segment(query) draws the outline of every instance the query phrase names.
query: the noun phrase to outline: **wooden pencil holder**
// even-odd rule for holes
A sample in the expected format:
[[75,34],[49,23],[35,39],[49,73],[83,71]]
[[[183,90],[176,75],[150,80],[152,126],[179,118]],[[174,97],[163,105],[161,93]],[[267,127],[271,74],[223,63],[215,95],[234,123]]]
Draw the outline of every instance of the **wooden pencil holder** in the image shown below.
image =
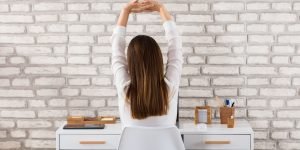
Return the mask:
[[227,128],[234,128],[234,122],[235,122],[234,118],[228,118],[227,121]]
[[232,115],[234,117],[235,108],[233,107],[220,107],[220,112],[219,110],[220,114],[220,118],[221,124],[227,124],[228,120],[229,117],[229,120]]

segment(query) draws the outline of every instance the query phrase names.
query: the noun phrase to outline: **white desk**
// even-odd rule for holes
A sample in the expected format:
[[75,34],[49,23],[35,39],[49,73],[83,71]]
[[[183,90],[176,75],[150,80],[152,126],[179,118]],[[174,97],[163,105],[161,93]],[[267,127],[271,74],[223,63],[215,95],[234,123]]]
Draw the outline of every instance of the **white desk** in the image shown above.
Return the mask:
[[[236,120],[235,128],[227,128],[227,126],[219,124],[219,122],[213,122],[206,130],[202,130],[198,129],[196,125],[194,125],[192,121],[182,121],[179,126],[179,130],[183,136],[184,143],[187,150],[215,150],[219,149],[226,150],[254,150],[254,134],[252,129],[248,122],[244,120]],[[75,130],[71,129],[64,130],[62,125],[56,132],[56,150],[68,150],[81,149],[79,150],[105,149],[110,150],[117,149],[121,133],[121,124],[112,124],[110,125],[106,125],[105,129],[100,130],[96,129]],[[99,144],[91,144],[88,142],[95,142]]]

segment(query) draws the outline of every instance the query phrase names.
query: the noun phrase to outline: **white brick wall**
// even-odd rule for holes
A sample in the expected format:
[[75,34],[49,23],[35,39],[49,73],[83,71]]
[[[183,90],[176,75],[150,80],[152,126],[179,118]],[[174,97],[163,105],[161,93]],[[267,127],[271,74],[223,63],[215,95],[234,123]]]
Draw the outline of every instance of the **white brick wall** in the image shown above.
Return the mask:
[[[16,1],[8,0],[0,0],[0,149],[54,149],[55,145],[54,132],[68,115],[85,115],[89,116],[104,115],[118,115],[117,106],[117,92],[113,84],[113,77],[110,69],[111,59],[111,50],[109,39],[115,24],[119,11],[128,0],[111,1],[91,0],[45,0],[41,1],[31,0]],[[255,130],[255,149],[276,149],[280,150],[293,149],[299,149],[300,129],[300,27],[299,18],[300,2],[296,0],[282,0],[276,1],[264,0],[254,1],[232,0],[205,1],[191,0],[161,0],[171,12],[182,34],[183,42],[184,64],[179,94],[181,118],[193,118],[193,108],[197,105],[209,104],[215,107],[214,96],[218,95],[222,98],[232,98],[237,100],[237,117],[247,119]],[[153,36],[163,48],[164,58],[166,63],[166,41],[163,36],[163,29],[158,14],[148,14],[130,15],[128,29],[129,35],[127,42],[136,34],[147,34]],[[218,117],[218,113],[213,116]]]

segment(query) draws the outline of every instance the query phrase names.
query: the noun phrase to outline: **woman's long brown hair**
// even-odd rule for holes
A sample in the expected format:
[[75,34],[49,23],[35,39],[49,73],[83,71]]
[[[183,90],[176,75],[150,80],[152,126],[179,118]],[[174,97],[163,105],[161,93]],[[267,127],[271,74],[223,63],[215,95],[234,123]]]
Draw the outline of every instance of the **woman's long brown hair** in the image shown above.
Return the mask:
[[128,88],[126,95],[126,101],[130,104],[132,117],[136,119],[142,119],[146,118],[150,116],[159,116],[167,114],[169,106],[168,101],[168,88],[164,80],[164,72],[163,59],[161,51],[159,46],[156,41],[152,38],[148,36],[144,35],[139,35],[134,37],[129,44],[127,54],[128,65],[131,82]]

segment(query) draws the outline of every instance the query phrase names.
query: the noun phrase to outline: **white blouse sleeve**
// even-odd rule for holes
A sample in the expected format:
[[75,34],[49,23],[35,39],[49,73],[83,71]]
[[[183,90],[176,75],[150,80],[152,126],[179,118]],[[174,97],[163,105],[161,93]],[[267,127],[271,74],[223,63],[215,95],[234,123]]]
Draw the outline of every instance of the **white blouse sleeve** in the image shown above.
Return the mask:
[[111,38],[112,50],[112,63],[111,68],[114,75],[114,83],[118,91],[119,90],[123,90],[124,86],[127,81],[129,81],[128,68],[127,62],[125,54],[126,41],[125,40],[126,32],[126,28],[122,26],[117,26],[114,30],[114,31]]
[[181,37],[176,29],[176,25],[174,21],[170,20],[172,21],[168,21],[164,22],[163,26],[165,30],[165,35],[168,42],[168,52],[167,56],[168,56],[166,72],[165,76],[173,85],[178,86],[180,85],[180,81],[182,69],[183,60],[182,47],[182,42]]

